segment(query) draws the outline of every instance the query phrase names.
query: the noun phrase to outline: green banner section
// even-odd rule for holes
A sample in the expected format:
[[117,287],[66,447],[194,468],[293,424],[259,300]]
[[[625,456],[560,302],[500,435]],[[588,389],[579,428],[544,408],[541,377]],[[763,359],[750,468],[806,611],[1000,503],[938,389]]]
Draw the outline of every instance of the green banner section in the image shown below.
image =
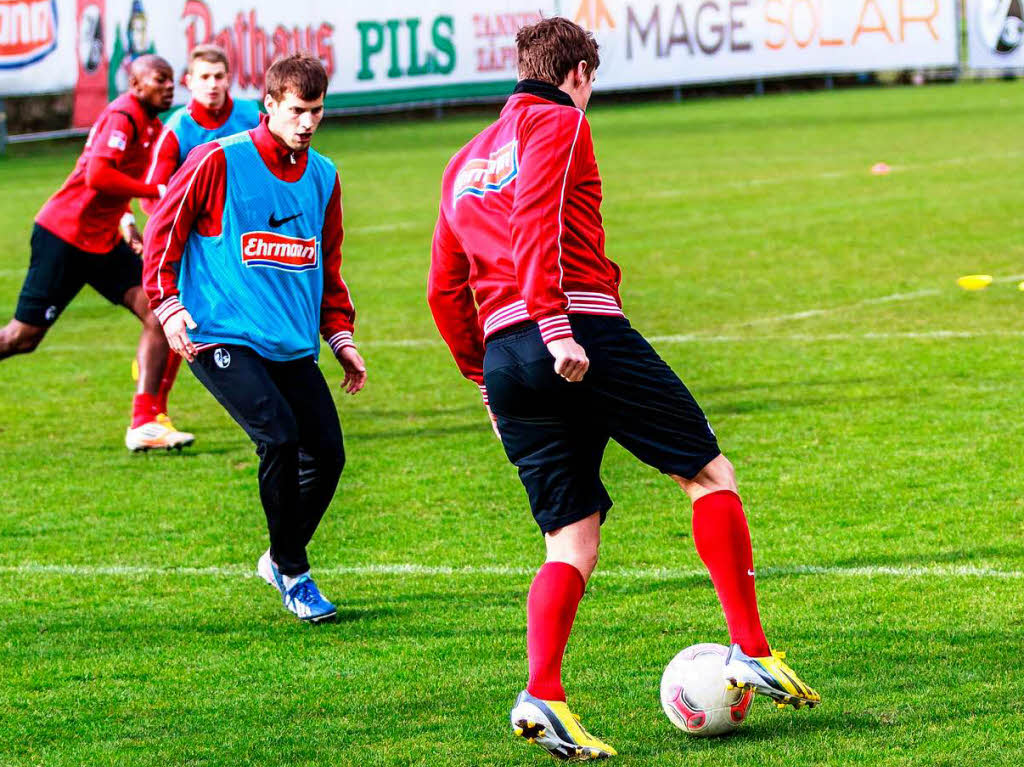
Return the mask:
[[329,93],[325,100],[325,107],[330,110],[406,104],[417,104],[441,101],[454,101],[477,98],[494,97],[510,94],[515,84],[516,80],[505,80],[495,82],[455,84],[343,93]]

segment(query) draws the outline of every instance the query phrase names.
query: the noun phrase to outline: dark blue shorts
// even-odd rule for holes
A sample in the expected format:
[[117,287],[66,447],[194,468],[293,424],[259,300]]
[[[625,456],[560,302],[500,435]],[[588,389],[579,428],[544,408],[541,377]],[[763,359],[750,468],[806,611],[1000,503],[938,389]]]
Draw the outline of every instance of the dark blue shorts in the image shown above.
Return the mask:
[[691,479],[721,453],[714,434],[703,412],[681,380],[625,318],[575,314],[569,317],[576,341],[585,348],[591,365],[582,382],[568,383],[553,371],[554,362],[533,322],[507,328],[488,339],[484,363],[485,384],[507,456],[518,469],[538,525],[545,534],[600,512],[602,521],[613,503],[600,479],[601,462],[608,439],[613,439],[642,461],[664,473]]

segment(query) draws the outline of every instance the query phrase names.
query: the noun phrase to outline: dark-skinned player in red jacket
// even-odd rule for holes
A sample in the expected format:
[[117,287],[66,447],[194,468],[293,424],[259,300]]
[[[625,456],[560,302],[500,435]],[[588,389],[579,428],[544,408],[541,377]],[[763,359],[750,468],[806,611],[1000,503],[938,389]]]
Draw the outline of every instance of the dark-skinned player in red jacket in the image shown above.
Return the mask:
[[31,259],[13,319],[0,330],[0,359],[35,351],[55,321],[86,283],[112,303],[125,306],[142,321],[143,328],[137,351],[139,380],[124,444],[131,450],[183,448],[195,439],[191,434],[178,431],[156,405],[169,354],[169,346],[141,285],[143,242],[130,211],[131,198],[159,199],[167,188],[162,184],[143,182],[162,125],[157,115],[171,107],[174,91],[174,72],[166,60],[154,55],[141,56],[131,64],[129,91],[108,104],[94,125],[72,173],[36,216],[31,238]]
[[527,601],[528,683],[510,711],[513,731],[560,758],[593,759],[615,755],[615,749],[587,732],[568,707],[561,677],[562,658],[585,585],[597,563],[601,525],[612,503],[598,475],[605,446],[610,438],[676,482],[692,501],[694,543],[709,572],[725,613],[731,643],[723,683],[750,688],[784,705],[813,706],[821,700],[767,643],[758,613],[749,530],[733,472],[704,414],[683,383],[625,318],[619,293],[620,268],[607,258],[600,208],[602,192],[586,110],[599,60],[594,36],[566,19],[554,17],[522,29],[517,36],[520,80],[496,122],[472,139],[450,162],[443,176],[440,210],[433,241],[428,296],[434,318],[463,375],[478,385],[509,459],[516,466],[546,544],[546,561],[534,578]]

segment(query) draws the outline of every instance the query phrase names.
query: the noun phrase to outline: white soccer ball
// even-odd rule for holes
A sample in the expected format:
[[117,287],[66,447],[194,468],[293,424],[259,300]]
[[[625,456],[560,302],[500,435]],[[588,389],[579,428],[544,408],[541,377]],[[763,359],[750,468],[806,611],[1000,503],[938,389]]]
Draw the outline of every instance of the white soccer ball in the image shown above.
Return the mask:
[[691,646],[678,653],[666,667],[661,682],[661,700],[664,711],[674,725],[691,735],[702,737],[725,735],[736,730],[747,717],[754,695],[753,689],[728,689],[723,673],[728,648],[717,644],[705,643]]

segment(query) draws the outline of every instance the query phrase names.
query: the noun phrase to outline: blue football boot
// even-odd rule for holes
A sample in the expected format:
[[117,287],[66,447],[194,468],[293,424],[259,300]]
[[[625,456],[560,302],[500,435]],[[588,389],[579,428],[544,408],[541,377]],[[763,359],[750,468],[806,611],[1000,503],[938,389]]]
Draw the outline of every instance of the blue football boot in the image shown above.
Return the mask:
[[299,577],[292,586],[284,591],[283,598],[284,606],[301,620],[317,623],[335,618],[337,613],[336,607],[321,595],[315,583],[307,573]]

